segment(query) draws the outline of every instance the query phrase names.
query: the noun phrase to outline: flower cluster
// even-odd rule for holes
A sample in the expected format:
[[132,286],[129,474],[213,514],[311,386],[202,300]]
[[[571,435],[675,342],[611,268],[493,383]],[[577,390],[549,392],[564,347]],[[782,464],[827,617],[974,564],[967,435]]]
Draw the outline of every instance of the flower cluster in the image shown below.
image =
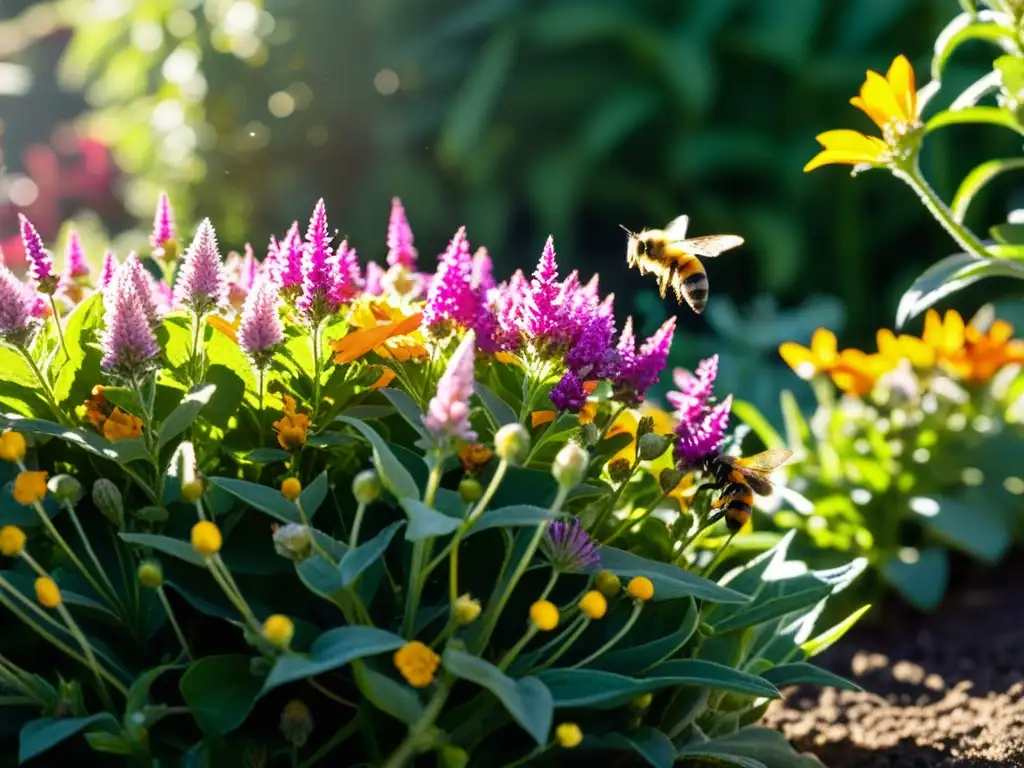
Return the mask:
[[667,399],[676,410],[676,416],[679,422],[676,427],[675,456],[677,463],[684,467],[695,467],[717,452],[723,444],[729,420],[732,398],[731,394],[717,404],[713,396],[714,384],[718,370],[718,357],[715,355],[701,362],[694,373],[677,368],[673,376],[675,384],[679,389],[668,394]]

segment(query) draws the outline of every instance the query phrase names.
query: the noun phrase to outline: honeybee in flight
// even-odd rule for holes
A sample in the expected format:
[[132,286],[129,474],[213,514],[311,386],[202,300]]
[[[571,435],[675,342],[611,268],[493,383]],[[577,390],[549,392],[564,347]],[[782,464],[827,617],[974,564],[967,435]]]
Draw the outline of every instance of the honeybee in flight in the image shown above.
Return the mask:
[[730,532],[737,533],[751,517],[755,494],[770,495],[772,489],[770,474],[792,457],[792,451],[788,449],[772,449],[747,458],[727,455],[718,455],[710,460],[707,469],[715,478],[717,486],[721,491],[719,498],[712,504],[712,509],[717,511],[711,521],[724,517]]
[[627,262],[630,267],[637,266],[641,274],[654,273],[657,277],[660,297],[664,298],[668,287],[672,287],[679,304],[684,300],[699,315],[706,306],[709,289],[709,283],[705,269],[698,257],[715,257],[744,243],[744,238],[734,235],[712,235],[685,239],[689,220],[687,215],[681,215],[668,224],[664,229],[646,229],[636,234],[623,227],[629,236],[627,251]]

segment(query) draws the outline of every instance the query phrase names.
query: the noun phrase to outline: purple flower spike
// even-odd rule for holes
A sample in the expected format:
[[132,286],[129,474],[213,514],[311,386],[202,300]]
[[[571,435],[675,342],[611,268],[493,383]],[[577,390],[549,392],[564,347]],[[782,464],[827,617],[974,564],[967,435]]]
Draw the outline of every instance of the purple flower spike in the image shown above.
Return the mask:
[[667,401],[677,410],[680,420],[688,422],[696,421],[710,405],[718,368],[718,358],[717,354],[704,360],[697,366],[695,375],[681,368],[677,368],[672,376],[679,391],[666,394]]
[[148,323],[145,308],[127,280],[116,280],[111,292],[107,297],[106,329],[101,339],[103,351],[101,367],[108,372],[127,378],[136,378],[150,369],[153,361],[161,353],[156,338]]
[[637,360],[635,333],[634,335],[632,316],[627,317],[627,318],[620,335],[616,350],[619,357],[619,362],[620,370],[625,371],[631,371]]
[[472,258],[471,283],[474,289],[485,295],[495,287],[495,281],[493,275],[493,262],[486,248],[482,246],[477,249]]
[[64,260],[63,277],[71,279],[80,278],[89,275],[90,271],[79,235],[73,227],[69,234],[64,254]]
[[530,289],[530,285],[526,280],[521,270],[516,270],[506,284],[502,284],[497,290],[497,298],[495,303],[496,321],[496,341],[500,349],[511,351],[518,349],[522,342],[522,328],[525,305]]
[[298,222],[294,222],[278,246],[278,255],[279,283],[282,290],[295,292],[301,289],[302,281],[303,243],[299,228]]
[[45,248],[41,237],[33,225],[23,214],[19,214],[20,232],[29,266],[28,273],[29,278],[37,282],[40,291],[46,294],[53,294],[58,284],[58,278],[54,271],[54,267],[51,255]]
[[732,394],[715,406],[696,423],[681,423],[676,429],[677,438],[674,453],[677,464],[683,467],[693,467],[698,465],[708,457],[718,452],[724,441],[725,433],[729,420],[732,398]]
[[574,413],[578,413],[586,403],[587,396],[584,388],[582,379],[570,369],[566,371],[561,380],[551,390],[549,398],[559,411],[568,411]]
[[363,282],[357,253],[354,249],[349,247],[347,240],[343,240],[339,245],[338,249],[331,263],[332,272],[329,299],[332,305],[339,306],[354,299],[359,293]]
[[375,297],[384,294],[383,280],[386,273],[384,269],[374,261],[369,261],[366,268],[364,292]]
[[408,222],[404,208],[399,198],[395,197],[392,201],[392,205],[388,227],[387,240],[388,251],[387,262],[389,266],[400,265],[410,270],[414,268],[418,253],[413,246],[413,234]]
[[549,236],[546,242],[532,280],[531,287],[524,310],[524,331],[530,338],[546,337],[554,330],[559,328],[559,313],[557,308],[561,290],[558,280],[558,270],[553,243],[553,238]]
[[302,255],[302,292],[297,301],[297,306],[301,310],[312,327],[316,327],[335,310],[330,298],[334,274],[331,263],[333,255],[325,205],[322,197],[316,205],[308,226]]
[[[644,344],[636,354],[632,335],[631,322],[629,326],[630,333],[627,338],[624,332],[619,343],[619,365],[614,377],[615,381],[616,398],[633,406],[643,402],[647,389],[656,382],[667,361],[675,328],[675,317],[670,317]],[[634,348],[632,354],[628,348]]]
[[283,328],[278,311],[279,296],[276,284],[267,277],[261,277],[247,297],[243,308],[238,331],[239,346],[258,369],[265,369],[269,363],[274,351],[275,346],[283,340]]
[[439,443],[446,443],[451,440],[458,440],[472,442],[476,440],[476,434],[471,428],[469,398],[473,391],[474,379],[474,355],[476,339],[473,331],[469,331],[464,337],[450,359],[447,368],[438,383],[436,395],[430,401],[427,412],[422,418],[424,426]]
[[201,316],[217,310],[226,305],[228,296],[228,285],[213,226],[208,217],[200,223],[195,236],[186,254],[175,282],[173,295],[176,304],[192,310],[196,315]]
[[34,296],[27,286],[20,282],[8,268],[0,263],[0,339],[15,346],[24,346],[31,338],[36,323],[33,312]]
[[175,225],[173,211],[166,192],[161,191],[155,213],[152,233],[149,239],[150,244],[154,250],[163,249],[166,242],[175,240]]
[[541,547],[556,573],[579,574],[594,572],[600,568],[600,557],[597,547],[578,519],[574,517],[571,525],[563,521],[553,521],[549,523],[544,537],[541,541]]
[[109,312],[113,304],[113,296],[120,292],[129,291],[138,299],[148,320],[149,327],[154,328],[160,324],[161,313],[156,292],[156,282],[152,276],[139,260],[136,254],[132,251],[126,258],[124,263],[118,268],[104,293],[104,304]]
[[104,255],[98,283],[100,289],[105,290],[111,283],[119,266],[119,263],[115,254],[111,251],[107,250]]
[[437,329],[451,322],[465,328],[472,327],[477,316],[477,298],[472,286],[472,261],[464,226],[456,232],[445,252],[441,257],[437,272],[431,282],[423,312],[423,326],[429,329]]

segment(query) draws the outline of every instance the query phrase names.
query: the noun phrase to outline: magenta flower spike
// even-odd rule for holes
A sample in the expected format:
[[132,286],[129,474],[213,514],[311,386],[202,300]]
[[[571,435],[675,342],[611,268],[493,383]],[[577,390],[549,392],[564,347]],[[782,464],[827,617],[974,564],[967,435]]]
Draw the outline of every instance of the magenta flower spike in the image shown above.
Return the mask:
[[418,254],[417,250],[413,246],[413,234],[407,219],[403,205],[398,197],[393,197],[387,235],[387,245],[388,249],[387,262],[389,266],[400,266],[413,271]]
[[448,362],[448,366],[438,382],[437,392],[430,402],[426,413],[422,418],[425,427],[438,443],[445,444],[453,440],[472,442],[476,440],[476,434],[471,428],[469,399],[473,391],[474,379],[474,356],[476,341],[474,331],[468,331]]
[[674,382],[680,390],[667,393],[666,400],[675,409],[681,421],[692,422],[698,419],[709,407],[718,370],[718,354],[699,362],[694,375],[680,367],[675,370],[673,376]]
[[708,457],[717,453],[723,444],[731,410],[732,395],[729,396],[709,410],[699,421],[692,423],[681,422],[676,429],[677,438],[675,443],[674,456],[678,465],[682,467],[693,467],[698,465]]
[[279,281],[282,291],[296,293],[301,290],[302,280],[302,269],[304,250],[302,236],[299,229],[299,225],[297,221],[292,224],[284,238],[279,242],[278,255]]
[[90,271],[81,241],[76,229],[71,228],[65,249],[64,254],[63,277],[71,279],[80,278],[89,275]]
[[41,237],[33,225],[23,214],[19,214],[20,233],[27,259],[29,263],[28,276],[37,283],[40,291],[45,294],[50,295],[55,292],[58,282],[58,278],[54,271],[54,267],[51,255],[45,248]]
[[519,348],[522,342],[523,315],[525,310],[525,303],[530,290],[530,286],[521,270],[516,270],[506,284],[499,286],[497,290],[497,298],[495,303],[496,325],[496,340],[499,348],[508,351],[513,351]]
[[199,316],[214,312],[226,305],[228,296],[228,285],[213,226],[208,217],[200,223],[195,236],[186,254],[176,279],[173,294],[175,304],[189,309]]
[[164,244],[175,239],[175,226],[173,210],[166,192],[161,190],[154,218],[153,229],[149,239],[150,244],[154,250],[163,249]]
[[283,339],[283,328],[278,311],[279,295],[276,284],[264,275],[258,281],[245,300],[238,330],[238,341],[240,349],[248,356],[256,368],[263,370],[268,366],[275,348]]
[[351,301],[359,295],[363,281],[356,249],[350,248],[347,239],[341,242],[331,263],[331,283],[329,293],[330,303],[335,307]]
[[36,322],[33,311],[35,300],[34,292],[30,292],[29,288],[15,277],[13,273],[5,266],[0,263],[0,339],[17,347],[22,347],[30,341]]
[[325,204],[322,198],[316,204],[308,226],[303,249],[301,293],[297,301],[298,308],[302,311],[310,325],[315,328],[337,309],[330,297],[334,275],[334,270],[331,263],[333,255],[330,245],[332,238],[329,233]]
[[485,296],[490,291],[495,288],[495,281],[493,275],[493,262],[486,248],[482,246],[477,249],[472,258],[471,283],[473,288]]
[[472,260],[464,226],[457,231],[440,259],[438,269],[431,282],[423,312],[423,325],[426,329],[441,333],[451,330],[451,324],[465,328],[472,328],[477,317],[477,297],[472,286]]
[[98,281],[98,286],[101,290],[105,290],[111,283],[119,266],[117,258],[113,251],[107,250],[104,255]]
[[384,269],[374,261],[369,261],[366,266],[364,292],[369,295],[376,296],[381,296],[384,292],[383,280],[386,273]]
[[624,372],[630,371],[635,364],[637,358],[636,349],[636,341],[633,326],[632,316],[628,316],[621,332],[616,348],[619,360],[619,369]]
[[[619,349],[619,363],[614,375],[616,394],[616,398],[631,405],[636,405],[643,402],[647,389],[655,383],[666,365],[675,328],[675,316],[668,319],[643,345],[630,361],[622,349],[624,340],[620,336]],[[634,343],[630,340],[626,346],[630,346]]]
[[131,251],[123,263],[116,271],[113,278],[104,292],[104,304],[109,308],[112,295],[117,292],[127,290],[133,293],[138,300],[147,318],[149,327],[154,329],[159,325],[161,318],[160,301],[157,295],[156,281],[143,265],[135,253]]
[[161,353],[156,338],[150,327],[143,303],[133,289],[129,280],[117,279],[106,297],[106,328],[101,338],[103,353],[101,367],[110,373],[130,379],[136,379],[150,369],[154,359]]
[[528,337],[537,338],[546,337],[559,328],[560,314],[558,310],[561,287],[558,280],[558,270],[553,243],[553,238],[549,236],[546,242],[539,262],[536,268],[524,309],[524,331]]

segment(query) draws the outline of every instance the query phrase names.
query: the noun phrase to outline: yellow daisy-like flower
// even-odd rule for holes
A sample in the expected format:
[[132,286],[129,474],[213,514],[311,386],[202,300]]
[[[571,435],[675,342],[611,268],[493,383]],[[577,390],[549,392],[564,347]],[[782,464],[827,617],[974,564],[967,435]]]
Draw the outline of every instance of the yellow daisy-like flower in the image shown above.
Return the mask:
[[903,360],[908,360],[915,369],[927,369],[933,367],[936,359],[935,350],[921,339],[913,336],[902,334],[898,336],[888,329],[881,329],[876,333],[876,338],[879,356],[894,368]]
[[818,328],[813,334],[809,348],[793,342],[785,342],[779,346],[779,354],[790,368],[799,376],[805,380],[809,380],[819,373],[830,373],[839,362],[839,356],[837,340],[833,332],[824,328]]
[[393,658],[394,665],[410,685],[417,688],[424,688],[432,682],[440,662],[440,656],[433,651],[430,647],[419,641],[412,641],[396,651]]
[[360,358],[372,351],[381,357],[402,362],[412,359],[424,359],[427,355],[424,338],[420,330],[422,312],[407,313],[402,307],[383,299],[375,298],[355,302],[348,318],[349,326],[354,329],[342,338],[331,342],[332,347],[337,354],[333,360],[337,363],[347,363]]
[[880,377],[896,365],[877,354],[869,354],[857,349],[848,349],[841,352],[837,363],[832,372],[832,378],[835,385],[846,394],[857,397],[861,397],[871,392]]
[[948,310],[944,317],[940,317],[939,313],[933,309],[929,309],[926,314],[922,336],[922,341],[934,351],[937,359],[941,362],[948,360],[960,353],[964,346],[966,339],[966,325],[961,315],[956,310]]
[[910,153],[907,139],[915,136],[921,125],[918,114],[918,97],[913,69],[905,56],[901,55],[894,59],[885,77],[869,69],[858,96],[851,99],[850,103],[865,113],[882,130],[882,138],[866,135],[858,131],[844,129],[827,131],[815,137],[824,149],[804,166],[804,171],[808,172],[824,165],[841,164],[876,167],[904,160]]
[[994,320],[986,332],[969,324],[965,330],[965,342],[963,348],[948,360],[948,366],[964,381],[974,384],[988,381],[1006,365],[1024,363],[1024,340],[1013,338],[1013,325],[1002,320]]
[[18,503],[27,506],[43,500],[47,492],[47,481],[48,473],[44,471],[22,471],[16,477],[13,488],[13,496]]

